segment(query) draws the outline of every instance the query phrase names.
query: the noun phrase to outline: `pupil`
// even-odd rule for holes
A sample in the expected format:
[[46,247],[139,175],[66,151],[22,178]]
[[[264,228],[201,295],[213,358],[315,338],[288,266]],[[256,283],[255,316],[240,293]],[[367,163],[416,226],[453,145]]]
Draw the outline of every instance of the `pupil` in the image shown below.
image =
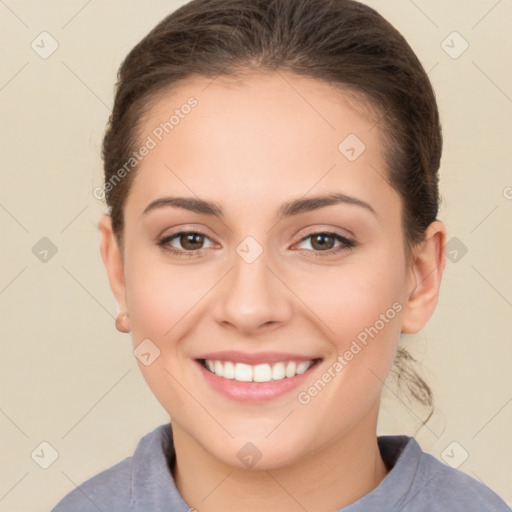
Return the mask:
[[319,245],[320,245],[321,249],[322,247],[325,248],[329,243],[327,242],[326,244],[325,239],[331,239],[332,241],[332,237],[328,235],[319,234],[321,235],[316,235],[314,238],[315,241],[322,240],[323,240],[323,242],[321,241]]
[[182,242],[183,247],[187,247],[187,245],[192,245],[191,249],[192,248],[196,248],[195,245],[199,244],[200,246],[201,241],[200,239],[202,235],[197,234],[193,233],[190,233],[182,236],[186,239],[184,245]]

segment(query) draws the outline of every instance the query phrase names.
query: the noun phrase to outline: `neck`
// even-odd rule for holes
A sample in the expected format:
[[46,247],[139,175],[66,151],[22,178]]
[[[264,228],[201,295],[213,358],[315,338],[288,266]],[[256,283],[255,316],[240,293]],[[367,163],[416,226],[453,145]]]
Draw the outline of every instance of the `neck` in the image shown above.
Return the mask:
[[320,512],[332,512],[353,503],[377,487],[388,472],[379,452],[376,434],[377,411],[372,411],[370,420],[363,425],[359,424],[349,432],[307,457],[288,466],[270,470],[242,469],[225,464],[206,451],[173,421],[173,436],[176,453],[176,466],[174,470],[174,478],[178,489],[184,500],[198,512],[235,511],[254,512],[264,510],[278,510],[282,512],[313,510]]

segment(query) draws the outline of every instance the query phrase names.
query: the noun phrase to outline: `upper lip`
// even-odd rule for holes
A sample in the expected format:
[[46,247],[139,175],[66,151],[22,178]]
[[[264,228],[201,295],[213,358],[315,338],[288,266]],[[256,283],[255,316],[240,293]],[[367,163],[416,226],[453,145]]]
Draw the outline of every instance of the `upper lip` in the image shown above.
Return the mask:
[[269,364],[281,362],[296,361],[307,361],[321,359],[318,357],[302,355],[292,353],[270,352],[264,352],[254,353],[235,351],[221,351],[217,352],[212,352],[201,355],[196,359],[203,360],[207,360],[230,361],[236,363],[242,363],[250,365],[264,364],[267,363]]

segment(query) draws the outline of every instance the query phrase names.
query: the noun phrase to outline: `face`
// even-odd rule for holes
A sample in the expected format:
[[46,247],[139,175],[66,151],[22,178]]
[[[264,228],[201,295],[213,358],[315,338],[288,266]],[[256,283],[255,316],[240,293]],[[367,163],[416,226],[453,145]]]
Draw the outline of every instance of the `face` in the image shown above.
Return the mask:
[[[140,142],[152,140],[155,144],[140,161],[125,207],[124,258],[114,290],[123,310],[128,312],[134,347],[142,356],[138,363],[148,385],[180,431],[201,448],[222,462],[243,468],[245,457],[260,453],[259,468],[283,467],[327,448],[353,432],[375,432],[380,393],[394,357],[415,278],[405,259],[400,195],[386,182],[385,143],[372,115],[323,82],[283,73],[249,75],[243,82],[226,79],[196,79],[183,84],[156,103],[142,123]],[[172,128],[161,128],[177,108]],[[112,262],[109,268],[111,283],[115,280]]]

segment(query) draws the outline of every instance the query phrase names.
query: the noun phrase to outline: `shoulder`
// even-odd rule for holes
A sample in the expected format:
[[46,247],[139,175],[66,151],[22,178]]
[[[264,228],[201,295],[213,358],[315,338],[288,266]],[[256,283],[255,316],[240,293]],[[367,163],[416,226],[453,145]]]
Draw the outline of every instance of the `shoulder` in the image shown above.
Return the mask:
[[414,477],[411,486],[403,499],[404,510],[433,511],[449,510],[454,512],[471,510],[501,512],[511,512],[511,508],[492,490],[486,485],[462,471],[451,467],[443,463],[429,453],[424,452],[414,438],[410,438],[407,444],[410,452],[417,452],[417,463],[414,468]]
[[162,443],[167,439],[168,425],[161,425],[140,439],[133,455],[102,471],[82,483],[63,497],[50,512],[97,512],[101,510],[112,512],[127,512],[134,501],[139,501],[138,495],[134,497],[134,493],[141,492],[141,488],[157,479],[165,477],[163,469],[166,463],[162,451]]
[[130,498],[130,488],[132,457],[127,458],[112,466],[104,470],[80,484],[61,499],[51,512],[96,512],[99,510],[107,510],[111,512],[122,511],[128,510]]

